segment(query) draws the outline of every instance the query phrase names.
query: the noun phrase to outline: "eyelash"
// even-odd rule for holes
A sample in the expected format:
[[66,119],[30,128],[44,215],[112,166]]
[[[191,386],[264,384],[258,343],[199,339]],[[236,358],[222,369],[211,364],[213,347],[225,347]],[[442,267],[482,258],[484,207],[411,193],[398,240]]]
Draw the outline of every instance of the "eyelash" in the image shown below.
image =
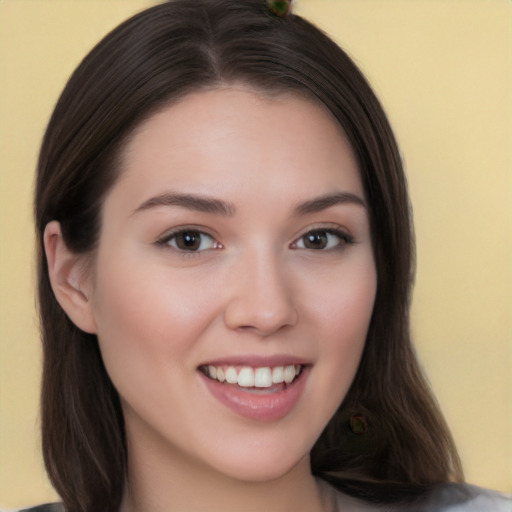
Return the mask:
[[[179,228],[164,235],[156,241],[157,245],[171,249],[184,257],[193,257],[199,255],[206,250],[212,250],[221,249],[222,245],[214,240],[216,238],[209,234],[196,228]],[[199,236],[200,244],[198,249],[192,250],[183,249],[179,247],[171,245],[171,241],[175,240],[180,235],[188,234]],[[207,237],[212,240],[214,247],[206,249],[200,249],[204,237]]]
[[296,247],[299,241],[303,241],[308,236],[320,234],[327,235],[327,243],[329,243],[328,237],[333,236],[338,238],[338,243],[334,247],[322,248],[318,249],[303,247],[299,247],[301,250],[302,248],[316,251],[320,251],[327,252],[331,251],[342,250],[345,246],[349,245],[353,245],[355,242],[354,237],[345,231],[341,229],[337,228],[324,228],[320,227],[309,230],[298,238],[292,245]]
[[[196,228],[179,228],[164,235],[156,241],[157,246],[167,247],[185,257],[199,256],[202,252],[212,250],[222,249],[224,247],[219,242],[215,241],[214,237],[207,233]],[[336,228],[315,228],[309,230],[293,242],[290,247],[294,249],[300,249],[323,252],[342,250],[345,246],[355,244],[354,237],[343,230]],[[310,247],[297,247],[300,242],[304,242],[306,237],[319,234],[324,235],[327,239],[327,244],[329,244],[329,236],[333,236],[338,238],[338,243],[333,247],[323,247],[318,249]],[[195,236],[199,236],[199,248],[190,250],[184,249],[177,246],[171,245],[171,241],[176,240],[178,235],[184,235],[188,233]],[[204,237],[211,239],[214,246],[204,249],[200,249]]]

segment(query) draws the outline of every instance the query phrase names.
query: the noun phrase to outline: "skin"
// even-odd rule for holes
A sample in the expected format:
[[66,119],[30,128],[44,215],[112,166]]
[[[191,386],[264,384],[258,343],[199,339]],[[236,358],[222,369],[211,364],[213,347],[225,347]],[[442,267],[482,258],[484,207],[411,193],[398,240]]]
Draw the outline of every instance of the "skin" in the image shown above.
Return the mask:
[[[58,223],[49,223],[45,235],[50,275],[58,300],[78,327],[97,334],[107,370],[120,395],[125,416],[129,459],[127,489],[122,512],[136,511],[211,510],[322,510],[322,506],[309,465],[309,451],[343,399],[353,379],[360,360],[373,307],[377,281],[364,193],[354,155],[341,130],[321,105],[293,96],[270,98],[238,85],[191,94],[145,121],[133,135],[123,155],[123,172],[105,200],[99,246],[86,272],[83,258],[67,252]],[[310,370],[303,394],[288,415],[276,421],[261,421],[240,416],[210,395],[197,366],[233,355],[293,355],[308,360]],[[147,203],[164,193],[196,195],[225,202],[230,213],[199,211],[187,205]],[[183,227],[205,233],[198,251],[183,251],[168,234]],[[322,196],[349,193],[351,200],[299,212],[297,206]],[[341,230],[343,235],[329,234],[327,248],[310,248],[305,233]]]

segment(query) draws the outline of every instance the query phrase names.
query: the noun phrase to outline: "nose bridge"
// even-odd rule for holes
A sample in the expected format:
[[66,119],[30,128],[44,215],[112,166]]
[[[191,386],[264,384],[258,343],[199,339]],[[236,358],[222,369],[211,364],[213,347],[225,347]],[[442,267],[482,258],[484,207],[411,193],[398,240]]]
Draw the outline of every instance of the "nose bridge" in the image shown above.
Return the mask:
[[232,276],[233,282],[231,296],[225,312],[225,321],[229,328],[251,330],[266,337],[284,327],[294,325],[297,320],[297,312],[295,307],[291,280],[287,271],[285,258],[271,246],[260,246],[246,249],[237,261],[237,267]]

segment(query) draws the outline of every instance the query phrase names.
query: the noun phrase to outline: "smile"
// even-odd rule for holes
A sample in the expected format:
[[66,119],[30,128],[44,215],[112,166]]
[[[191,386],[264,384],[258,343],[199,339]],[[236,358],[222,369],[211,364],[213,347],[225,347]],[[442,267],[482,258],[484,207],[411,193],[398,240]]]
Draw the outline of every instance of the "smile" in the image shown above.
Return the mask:
[[260,365],[250,366],[246,364],[225,364],[217,363],[201,365],[198,369],[201,377],[206,387],[215,399],[238,415],[249,419],[263,421],[277,421],[290,414],[303,395],[312,366],[308,364]]
[[290,384],[302,373],[303,365],[297,365],[254,367],[248,366],[238,367],[234,366],[210,365],[200,367],[200,371],[208,377],[221,383],[225,383],[249,389],[254,388],[276,391],[282,389],[282,384]]

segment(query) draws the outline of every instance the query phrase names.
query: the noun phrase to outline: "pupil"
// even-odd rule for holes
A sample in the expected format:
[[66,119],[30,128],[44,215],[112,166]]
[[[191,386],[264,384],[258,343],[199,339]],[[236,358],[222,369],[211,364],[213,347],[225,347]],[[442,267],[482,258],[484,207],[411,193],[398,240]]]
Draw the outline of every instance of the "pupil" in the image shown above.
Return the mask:
[[315,232],[309,233],[306,237],[306,245],[307,247],[316,249],[325,247],[327,243],[327,235],[323,232]]
[[195,250],[199,247],[200,243],[200,237],[198,233],[192,232],[184,232],[178,239],[177,243],[182,249]]

